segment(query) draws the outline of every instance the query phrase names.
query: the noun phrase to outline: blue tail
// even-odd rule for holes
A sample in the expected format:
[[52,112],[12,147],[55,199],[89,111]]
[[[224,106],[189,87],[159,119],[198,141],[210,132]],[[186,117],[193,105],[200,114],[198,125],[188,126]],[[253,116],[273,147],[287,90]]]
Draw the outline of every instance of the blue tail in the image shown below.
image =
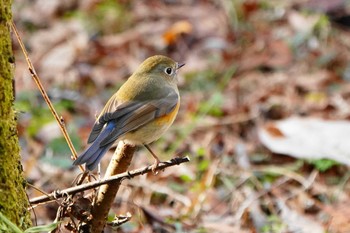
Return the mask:
[[73,165],[80,165],[86,163],[86,168],[89,170],[94,170],[97,166],[104,155],[109,149],[113,144],[113,142],[105,145],[104,146],[100,146],[101,142],[108,137],[115,127],[115,123],[110,121],[107,125],[91,145],[73,162]]

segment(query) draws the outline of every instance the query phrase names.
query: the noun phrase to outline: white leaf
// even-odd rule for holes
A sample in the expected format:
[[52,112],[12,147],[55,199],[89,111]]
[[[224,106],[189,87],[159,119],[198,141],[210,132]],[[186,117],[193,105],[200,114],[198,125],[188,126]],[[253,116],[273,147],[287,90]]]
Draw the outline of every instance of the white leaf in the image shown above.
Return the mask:
[[259,129],[259,137],[262,144],[272,151],[276,153],[284,154],[299,158],[314,159],[320,159],[322,158],[331,159],[350,166],[350,121],[334,121],[311,118],[298,118],[294,117],[285,120],[277,121],[272,124],[270,123]]

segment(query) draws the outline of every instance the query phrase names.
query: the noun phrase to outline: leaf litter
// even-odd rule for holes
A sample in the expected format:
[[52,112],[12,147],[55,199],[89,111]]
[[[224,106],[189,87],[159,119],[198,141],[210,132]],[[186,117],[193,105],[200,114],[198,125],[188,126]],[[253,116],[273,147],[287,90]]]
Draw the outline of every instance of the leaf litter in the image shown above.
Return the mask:
[[[273,2],[265,1],[110,1],[13,1],[14,20],[20,31],[44,85],[59,112],[64,118],[70,134],[76,138],[76,149],[81,152],[86,145],[86,139],[96,116],[108,99],[146,57],[156,54],[165,54],[186,64],[178,76],[182,99],[180,112],[173,126],[152,148],[164,160],[176,155],[190,155],[191,163],[168,169],[156,175],[142,176],[130,181],[124,181],[111,211],[118,216],[131,212],[132,218],[117,229],[107,227],[106,232],[309,232],[346,232],[350,230],[346,220],[347,212],[340,207],[349,202],[347,131],[349,116],[349,47],[347,25],[338,26],[340,21],[333,13],[346,14],[350,5],[344,1],[306,1]],[[64,141],[59,139],[59,128],[52,126],[54,118],[40,116],[49,112],[31,80],[17,42],[13,40],[13,46],[16,58],[16,108],[19,112],[18,128],[22,151],[22,163],[28,181],[47,192],[68,187],[79,171],[73,168]],[[58,206],[51,204],[35,208],[38,224],[52,223]],[[136,168],[152,162],[148,152],[140,148],[135,155],[131,168]],[[112,150],[101,163],[102,171],[106,168]],[[28,188],[28,196],[33,197],[40,195],[36,190]],[[284,123],[294,132],[284,130]],[[328,163],[320,157],[337,162]],[[336,131],[331,127],[340,124]]]

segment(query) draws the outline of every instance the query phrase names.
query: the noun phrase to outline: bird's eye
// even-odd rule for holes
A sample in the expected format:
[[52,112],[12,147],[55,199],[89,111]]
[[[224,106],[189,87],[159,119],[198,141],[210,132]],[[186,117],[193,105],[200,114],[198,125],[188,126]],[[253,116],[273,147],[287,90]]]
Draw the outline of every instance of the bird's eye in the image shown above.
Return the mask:
[[173,71],[172,68],[169,67],[165,69],[165,73],[169,75],[171,75]]

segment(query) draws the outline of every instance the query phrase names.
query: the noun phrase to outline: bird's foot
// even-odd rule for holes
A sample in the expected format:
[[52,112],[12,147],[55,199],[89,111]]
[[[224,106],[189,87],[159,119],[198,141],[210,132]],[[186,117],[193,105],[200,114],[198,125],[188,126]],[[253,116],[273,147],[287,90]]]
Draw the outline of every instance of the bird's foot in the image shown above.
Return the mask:
[[160,162],[161,161],[157,158],[155,158],[155,161],[153,165],[152,166],[152,171],[154,175],[157,175],[158,173],[157,169]]

